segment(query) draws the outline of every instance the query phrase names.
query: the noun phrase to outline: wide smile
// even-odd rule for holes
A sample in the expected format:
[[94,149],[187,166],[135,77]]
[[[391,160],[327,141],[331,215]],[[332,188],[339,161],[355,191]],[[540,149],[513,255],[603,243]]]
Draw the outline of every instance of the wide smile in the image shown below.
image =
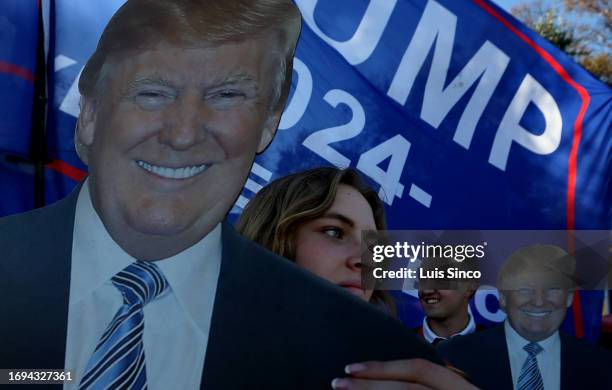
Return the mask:
[[183,180],[192,178],[200,174],[206,170],[210,165],[205,164],[190,166],[181,167],[175,168],[155,165],[141,160],[137,160],[137,165],[146,171],[155,175],[168,179],[179,180]]
[[541,318],[545,317],[550,314],[550,311],[541,312],[523,311],[524,314],[530,317],[535,318]]
[[423,297],[422,300],[424,303],[432,305],[432,304],[436,304],[440,302],[440,299],[436,297]]

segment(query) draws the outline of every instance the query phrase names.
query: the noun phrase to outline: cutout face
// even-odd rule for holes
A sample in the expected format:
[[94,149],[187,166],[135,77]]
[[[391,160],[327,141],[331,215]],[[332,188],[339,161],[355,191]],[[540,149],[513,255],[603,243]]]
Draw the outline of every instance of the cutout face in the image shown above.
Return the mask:
[[94,206],[112,237],[132,256],[146,260],[152,260],[169,257],[196,243],[224,218],[244,184],[256,153],[264,149],[273,137],[280,114],[270,112],[275,71],[274,56],[270,54],[273,37],[265,36],[243,42],[188,48],[160,44],[154,48],[115,59],[97,102],[85,99],[80,120],[79,140],[89,148],[90,188]]
[[572,295],[557,271],[542,271],[540,272],[523,272],[510,278],[507,282],[508,290],[500,291],[500,305],[507,315],[508,319],[514,330],[527,340],[532,341],[539,341],[547,338],[559,329],[565,317],[567,308],[572,304]]

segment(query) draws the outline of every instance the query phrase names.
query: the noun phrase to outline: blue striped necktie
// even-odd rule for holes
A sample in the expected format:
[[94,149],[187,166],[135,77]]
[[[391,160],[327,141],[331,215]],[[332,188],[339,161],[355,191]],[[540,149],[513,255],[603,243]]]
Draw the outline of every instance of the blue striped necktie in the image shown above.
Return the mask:
[[123,305],[118,311],[100,339],[93,354],[88,363],[78,389],[147,389],[147,384],[144,349],[142,338],[144,327],[144,318],[143,307],[162,293],[168,288],[168,283],[156,265],[151,262],[136,261],[111,278],[113,285],[123,294]]
[[538,343],[531,342],[522,348],[527,352],[528,356],[525,361],[521,369],[517,385],[517,390],[540,390],[544,389],[542,377],[537,364],[536,355],[540,353],[543,349]]

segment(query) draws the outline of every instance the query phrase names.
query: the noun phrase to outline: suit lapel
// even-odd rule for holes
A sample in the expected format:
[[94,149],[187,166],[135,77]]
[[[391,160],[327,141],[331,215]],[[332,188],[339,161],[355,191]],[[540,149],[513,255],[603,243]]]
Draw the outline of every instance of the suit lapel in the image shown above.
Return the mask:
[[456,336],[470,338],[474,344],[468,343],[461,344],[461,349],[457,351],[456,362],[459,368],[466,367],[466,371],[473,376],[474,383],[485,389],[513,390],[513,386],[511,369],[506,340],[504,327],[502,324],[493,327],[482,332],[466,336]]
[[504,325],[499,325],[479,334],[481,335],[487,335],[487,338],[479,339],[482,343],[487,352],[484,356],[479,356],[477,360],[477,366],[473,368],[475,372],[482,372],[484,378],[492,382],[489,384],[495,384],[495,388],[500,389],[513,389],[512,375],[507,346]]
[[56,294],[49,296],[48,307],[49,315],[45,321],[45,327],[52,329],[55,335],[49,338],[49,342],[55,343],[53,349],[58,351],[55,355],[51,356],[53,367],[64,367],[67,330],[71,266],[72,244],[76,204],[81,185],[78,185],[72,193],[52,210],[54,214],[49,219],[56,222],[54,229],[57,231],[56,242],[51,243],[56,249],[45,255],[50,267],[57,271],[45,274],[45,279],[50,286],[49,291]]
[[239,372],[241,377],[249,377],[249,373],[245,367],[238,367],[236,351],[244,351],[243,344],[245,331],[253,330],[244,323],[244,318],[256,318],[257,308],[251,305],[241,305],[245,298],[249,286],[256,282],[249,277],[251,268],[247,248],[242,239],[228,222],[223,222],[222,229],[222,259],[211,323],[205,361],[201,383],[202,388],[226,388],[233,379],[227,376],[228,370],[233,367],[232,371]]
[[[568,337],[563,332],[559,332],[561,346],[560,344],[560,389],[563,390],[567,388],[573,388],[569,384],[577,383],[581,383],[578,379],[575,383],[572,377],[574,372],[571,368],[575,368],[575,366],[571,360],[574,356],[569,350],[569,343],[567,339]],[[585,358],[584,356],[581,358]]]
[[20,249],[16,250],[16,258],[19,262],[14,270],[15,280],[9,281],[16,284],[9,286],[7,301],[9,312],[19,313],[14,322],[8,322],[9,329],[15,325],[14,337],[7,349],[11,355],[11,361],[16,367],[60,369],[64,367],[70,282],[72,240],[76,202],[80,186],[78,186],[68,197],[50,206],[19,216],[24,237]]
[[500,354],[502,360],[499,365],[500,369],[498,374],[501,382],[507,384],[508,390],[513,388],[512,374],[508,351],[504,326],[499,326],[501,335],[501,348],[502,350]]
[[[294,304],[294,284],[286,279],[292,276],[286,269],[293,267],[288,261],[278,259],[270,253],[259,246],[239,236],[232,226],[225,222],[222,231],[222,259],[211,323],[201,386],[206,389],[230,389],[255,388],[264,384],[269,388],[286,388],[286,386],[276,387],[272,384],[302,383],[295,378],[303,374],[299,367],[286,367],[288,338],[292,339],[294,327],[286,324],[302,321],[290,307]],[[276,368],[285,367],[279,372],[273,372]]]

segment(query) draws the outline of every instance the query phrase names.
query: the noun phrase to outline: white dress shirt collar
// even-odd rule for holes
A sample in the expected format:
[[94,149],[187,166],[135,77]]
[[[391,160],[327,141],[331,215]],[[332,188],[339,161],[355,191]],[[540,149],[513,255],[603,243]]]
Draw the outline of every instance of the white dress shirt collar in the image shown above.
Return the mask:
[[[447,338],[439,336],[432,330],[428,324],[427,317],[424,317],[423,322],[423,335],[427,342],[432,343],[436,338],[443,339]],[[466,327],[459,332],[452,335],[449,337],[453,337],[459,335],[465,335],[473,333],[476,329],[476,325],[470,310],[468,306],[468,317],[469,319]]]
[[[77,202],[73,244],[72,275],[79,275],[76,279],[71,280],[71,292],[69,300],[71,305],[88,296],[117,273],[136,260],[122,249],[112,238],[107,231],[92,204],[87,179],[81,189]],[[208,335],[209,324],[202,310],[207,310],[201,303],[200,289],[192,287],[212,282],[214,294],[221,261],[221,224],[219,223],[208,235],[199,242],[186,250],[172,257],[155,262],[166,278],[180,305],[190,316],[199,330]]]
[[[511,325],[507,319],[505,320],[504,326],[509,349],[511,348],[523,351],[524,346],[530,343],[530,341],[522,337]],[[546,339],[536,342],[541,346],[543,351],[549,351],[553,347],[555,343],[559,343],[559,335],[558,331],[556,331]]]

